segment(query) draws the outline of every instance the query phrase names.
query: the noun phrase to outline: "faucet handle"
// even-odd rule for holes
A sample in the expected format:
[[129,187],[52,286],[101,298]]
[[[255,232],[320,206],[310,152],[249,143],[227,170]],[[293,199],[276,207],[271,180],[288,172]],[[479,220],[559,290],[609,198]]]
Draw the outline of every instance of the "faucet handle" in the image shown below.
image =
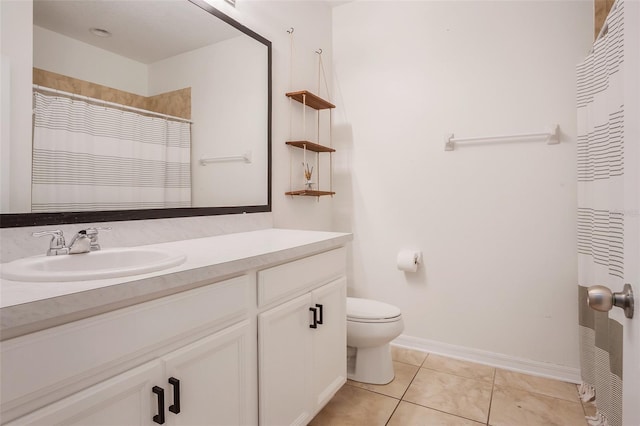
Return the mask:
[[65,241],[63,231],[59,230],[48,230],[44,231],[34,232],[32,234],[33,237],[38,237],[50,235],[52,237],[50,242],[50,246],[47,252],[48,256],[61,254],[65,254],[69,251],[65,246]]
[[92,227],[85,229],[84,232],[90,239],[90,250],[93,251],[100,250],[101,248],[98,242],[98,231],[103,230],[110,230],[113,228],[109,227]]

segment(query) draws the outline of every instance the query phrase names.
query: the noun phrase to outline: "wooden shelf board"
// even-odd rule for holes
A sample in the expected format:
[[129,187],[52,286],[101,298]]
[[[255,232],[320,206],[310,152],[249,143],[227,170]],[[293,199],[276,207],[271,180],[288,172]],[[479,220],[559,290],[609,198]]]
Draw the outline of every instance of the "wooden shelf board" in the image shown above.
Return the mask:
[[325,146],[311,142],[302,140],[300,141],[287,141],[286,144],[299,148],[304,149],[306,145],[307,150],[315,152],[335,152],[335,149]]
[[[335,105],[329,102],[306,90],[299,91],[286,93],[286,96],[317,110],[330,109],[335,108]],[[303,94],[306,98],[303,103]]]
[[286,192],[285,195],[289,195],[294,196],[294,195],[301,196],[318,196],[333,195],[336,193],[334,192],[329,191],[307,190],[297,190],[299,191],[294,191]]

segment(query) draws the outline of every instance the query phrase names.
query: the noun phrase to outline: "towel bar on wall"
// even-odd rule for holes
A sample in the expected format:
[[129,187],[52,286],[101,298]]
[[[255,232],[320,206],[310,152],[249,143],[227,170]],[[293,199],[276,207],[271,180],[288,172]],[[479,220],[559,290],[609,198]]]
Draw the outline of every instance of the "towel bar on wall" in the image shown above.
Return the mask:
[[458,142],[490,141],[504,141],[506,142],[514,139],[531,138],[543,138],[549,144],[560,144],[559,133],[559,126],[556,124],[551,127],[551,129],[544,132],[519,134],[478,137],[454,138],[454,134],[449,134],[445,136],[445,151],[453,151],[455,148],[455,143]]

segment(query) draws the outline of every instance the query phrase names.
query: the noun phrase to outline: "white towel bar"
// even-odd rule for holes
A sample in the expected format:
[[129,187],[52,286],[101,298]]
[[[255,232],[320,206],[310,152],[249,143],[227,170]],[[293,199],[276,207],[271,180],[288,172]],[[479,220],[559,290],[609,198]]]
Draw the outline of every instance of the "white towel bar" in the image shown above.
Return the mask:
[[551,129],[545,132],[531,133],[508,135],[503,135],[480,137],[454,138],[454,134],[449,134],[445,136],[445,151],[453,151],[455,148],[455,142],[493,141],[508,140],[526,138],[544,138],[547,144],[560,144],[559,135],[559,126],[556,124],[551,127]]
[[225,162],[242,161],[246,163],[252,163],[252,151],[247,151],[242,155],[231,156],[209,157],[204,157],[200,159],[200,165],[204,166],[205,165],[211,163]]

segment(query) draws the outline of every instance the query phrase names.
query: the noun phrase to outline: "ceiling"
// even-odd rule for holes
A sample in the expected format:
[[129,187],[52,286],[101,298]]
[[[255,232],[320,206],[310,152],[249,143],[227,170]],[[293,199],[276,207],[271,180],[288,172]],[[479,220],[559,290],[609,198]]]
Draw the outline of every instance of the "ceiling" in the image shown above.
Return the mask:
[[[242,35],[239,31],[195,5],[185,0],[34,0],[34,25],[50,30],[143,63],[148,64],[227,39]],[[91,27],[107,30],[113,35],[107,38],[95,36],[90,31]]]

